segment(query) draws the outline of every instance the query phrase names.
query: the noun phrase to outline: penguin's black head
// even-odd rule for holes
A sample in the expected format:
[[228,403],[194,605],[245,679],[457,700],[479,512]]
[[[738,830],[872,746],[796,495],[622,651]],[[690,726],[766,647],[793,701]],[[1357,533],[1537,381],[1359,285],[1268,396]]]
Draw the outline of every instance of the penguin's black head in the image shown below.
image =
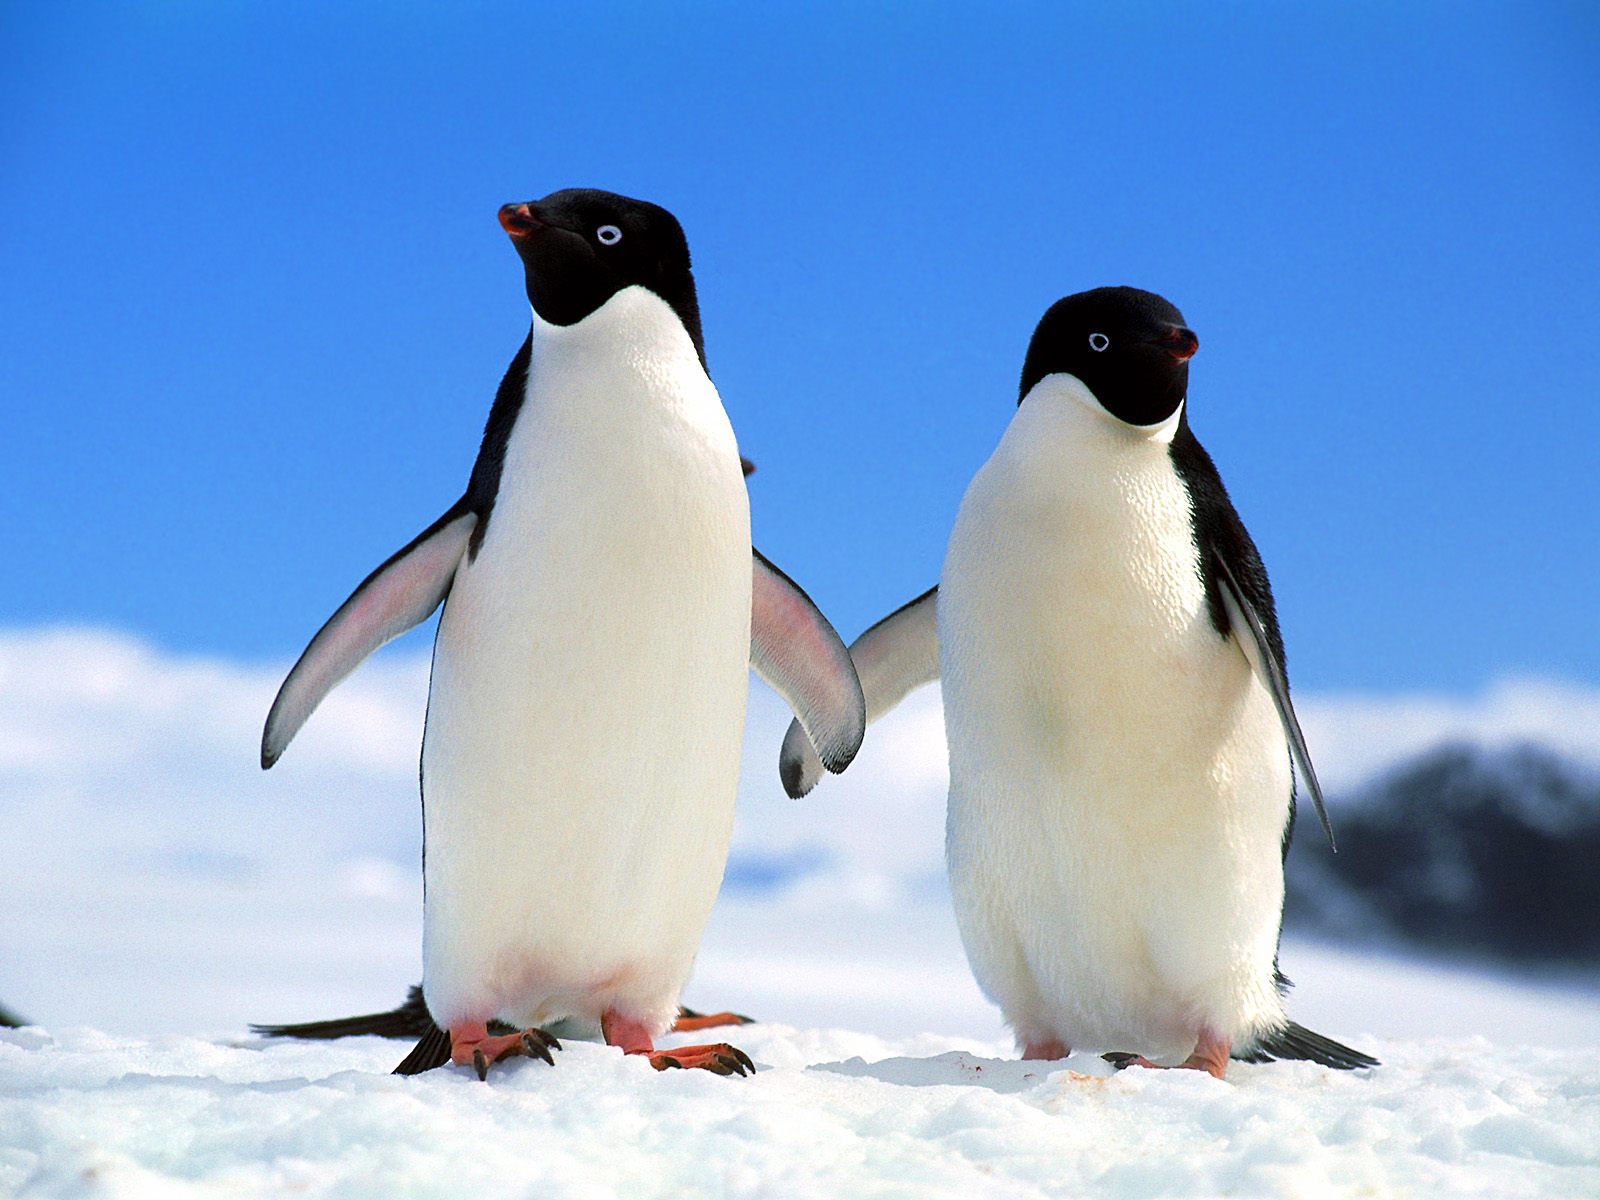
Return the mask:
[[703,341],[687,243],[680,224],[669,211],[648,202],[593,189],[564,189],[536,201],[503,205],[498,217],[524,263],[528,298],[541,319],[565,327],[583,320],[623,289],[638,284],[670,304],[687,330],[704,365]]
[[1180,311],[1159,295],[1129,287],[1106,287],[1071,295],[1051,305],[1039,323],[1030,342],[1022,374],[1019,404],[1039,381],[1052,374],[1069,373],[1082,382],[1109,413],[1132,426],[1156,426],[1171,417],[1187,395],[1188,361],[1198,349],[1198,337],[1186,327]]

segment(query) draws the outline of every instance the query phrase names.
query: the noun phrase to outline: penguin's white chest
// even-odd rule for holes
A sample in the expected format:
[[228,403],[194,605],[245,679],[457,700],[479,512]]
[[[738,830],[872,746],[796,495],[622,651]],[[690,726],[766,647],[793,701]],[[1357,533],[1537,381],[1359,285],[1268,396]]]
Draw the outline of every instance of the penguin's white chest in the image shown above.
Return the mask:
[[555,328],[536,319],[527,395],[508,442],[500,487],[479,553],[457,573],[436,641],[423,764],[426,861],[425,991],[439,1023],[500,1017],[524,1025],[615,1009],[658,1026],[669,1020],[723,872],[730,836],[746,697],[751,613],[751,567],[748,506],[732,429],[677,317],[657,296],[627,288],[577,326]]
[[959,921],[978,978],[1023,1039],[1155,1054],[1188,1054],[1200,1023],[1226,1036],[1282,1021],[1272,973],[1282,896],[1280,841],[1290,793],[1289,759],[1274,707],[1234,643],[1219,636],[1208,614],[1186,491],[1169,458],[1171,428],[1148,434],[1113,421],[1071,376],[1056,376],[1034,389],[965,497],[949,546],[937,605],[951,770],[947,853]]

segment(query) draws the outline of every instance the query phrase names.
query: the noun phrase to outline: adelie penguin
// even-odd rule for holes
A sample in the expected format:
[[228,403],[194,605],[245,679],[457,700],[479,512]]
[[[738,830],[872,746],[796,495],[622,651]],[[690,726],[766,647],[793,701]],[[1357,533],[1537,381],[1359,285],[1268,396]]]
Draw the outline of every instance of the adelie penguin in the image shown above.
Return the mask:
[[[411,985],[403,1003],[391,1010],[347,1017],[288,1024],[252,1023],[250,1031],[264,1036],[313,1040],[333,1040],[359,1036],[376,1036],[400,1039],[419,1039],[429,1034],[436,1028],[428,1011],[420,985]],[[671,1032],[684,1033],[725,1026],[753,1023],[752,1018],[733,1012],[703,1013],[681,1006]],[[741,455],[741,470],[746,478],[755,473],[757,466],[749,459]],[[490,1031],[511,1032],[500,1022],[493,1022]],[[5,1013],[0,1008],[0,1024]]]
[[607,1042],[656,1065],[744,1073],[750,1060],[725,1043],[656,1052],[652,1040],[670,1027],[727,860],[751,665],[789,701],[827,767],[843,771],[865,731],[864,699],[847,650],[806,594],[750,546],[748,501],[735,436],[708,373],[687,243],[676,218],[656,205],[596,190],[566,190],[498,213],[524,265],[532,328],[501,383],[465,493],[443,515],[366,579],[315,636],[282,686],[265,725],[261,763],[270,768],[325,694],[377,647],[444,606],[436,636],[420,770],[424,820],[424,995],[432,1027],[396,1071],[408,1075],[452,1061],[478,1070],[509,1054],[548,1057],[554,1041],[540,1028],[567,1017],[598,1024]]
[[[1289,697],[1282,639],[1263,562],[1187,418],[1188,365],[1199,344],[1176,307],[1151,292],[1116,286],[1068,296],[1045,312],[1026,352],[1017,415],[964,494],[938,586],[869,629],[851,648],[874,720],[920,683],[941,678],[950,764],[946,856],[958,925],[977,981],[1002,1011],[1026,1059],[1057,1060],[1075,1049],[1101,1051],[1118,1064],[1180,1065],[1224,1076],[1228,1062],[1296,1058],[1344,1069],[1377,1065],[1375,1060],[1289,1021],[1277,959],[1283,900],[1283,858],[1295,817],[1294,766],[1328,830],[1317,781]],[[822,766],[794,727],[781,749],[780,774],[794,796],[814,786]]]

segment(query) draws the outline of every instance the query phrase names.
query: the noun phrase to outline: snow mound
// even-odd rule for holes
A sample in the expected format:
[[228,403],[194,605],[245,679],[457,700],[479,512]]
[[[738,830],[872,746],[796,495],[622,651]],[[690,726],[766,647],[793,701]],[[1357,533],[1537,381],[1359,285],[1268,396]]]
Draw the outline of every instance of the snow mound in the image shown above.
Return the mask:
[[1048,1065],[1015,1062],[1006,1045],[932,1037],[892,1040],[854,1032],[761,1025],[730,1031],[761,1068],[748,1080],[687,1071],[662,1073],[597,1043],[569,1042],[553,1069],[533,1060],[501,1063],[485,1086],[468,1071],[446,1068],[411,1080],[387,1074],[406,1047],[371,1037],[331,1043],[121,1037],[86,1029],[0,1032],[0,1194],[30,1197],[468,1196],[489,1198],[808,1197],[1282,1196],[1375,1195],[1510,1197],[1600,1195],[1600,1065],[1592,1055],[1492,1046],[1482,1039],[1374,1043],[1387,1065],[1372,1072],[1332,1072],[1308,1064],[1234,1065],[1226,1082],[1189,1072],[1115,1071],[1093,1056]]

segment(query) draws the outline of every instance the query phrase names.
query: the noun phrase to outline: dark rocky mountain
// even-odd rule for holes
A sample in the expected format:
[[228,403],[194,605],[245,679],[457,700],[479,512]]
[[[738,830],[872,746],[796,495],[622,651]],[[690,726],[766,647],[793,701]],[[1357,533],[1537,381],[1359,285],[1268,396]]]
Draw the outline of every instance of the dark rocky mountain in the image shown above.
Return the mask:
[[1333,856],[1311,822],[1300,822],[1287,865],[1286,927],[1290,932],[1372,943],[1375,939],[1462,956],[1514,961],[1522,965],[1600,969],[1600,776],[1533,745],[1500,752],[1451,744],[1427,754],[1374,781],[1363,793],[1333,807],[1340,851]]

